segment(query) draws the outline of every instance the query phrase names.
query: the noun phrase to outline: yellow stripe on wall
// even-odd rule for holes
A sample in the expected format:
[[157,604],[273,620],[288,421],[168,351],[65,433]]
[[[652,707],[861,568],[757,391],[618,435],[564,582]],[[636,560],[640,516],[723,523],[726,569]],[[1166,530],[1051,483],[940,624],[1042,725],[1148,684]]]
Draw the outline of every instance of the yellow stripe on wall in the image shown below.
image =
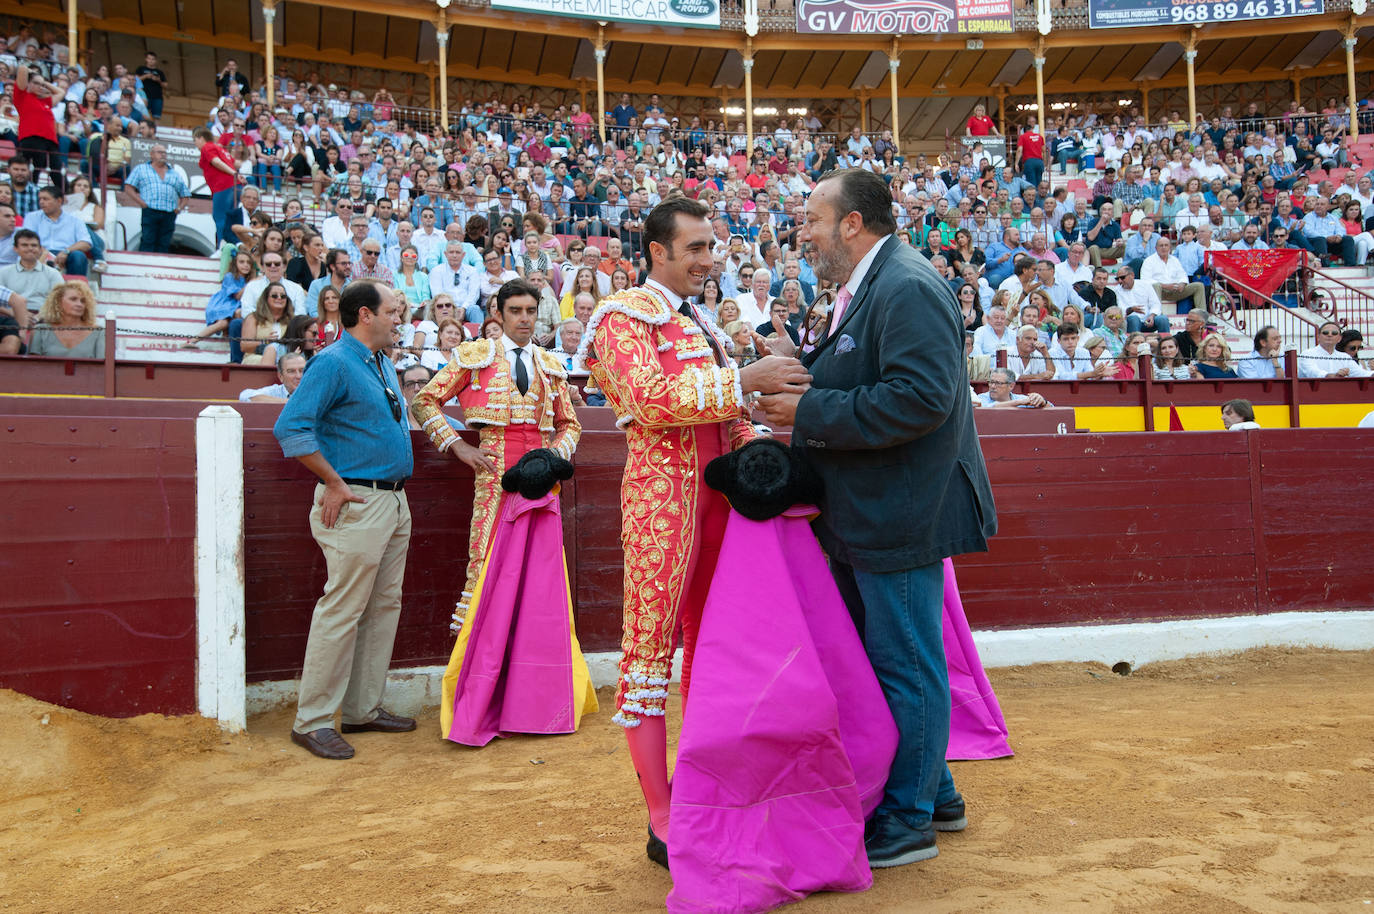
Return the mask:
[[[1097,432],[1139,432],[1145,430],[1143,411],[1138,407],[1074,407],[1076,423],[1079,429]],[[1371,403],[1351,404],[1300,404],[1302,427],[1355,427],[1374,407]],[[1219,401],[1215,406],[1178,406],[1177,410],[1185,430],[1223,430]],[[1289,411],[1286,405],[1256,405],[1256,419],[1263,428],[1289,428]],[[1154,413],[1156,430],[1166,431],[1169,427],[1169,406],[1155,406]]]

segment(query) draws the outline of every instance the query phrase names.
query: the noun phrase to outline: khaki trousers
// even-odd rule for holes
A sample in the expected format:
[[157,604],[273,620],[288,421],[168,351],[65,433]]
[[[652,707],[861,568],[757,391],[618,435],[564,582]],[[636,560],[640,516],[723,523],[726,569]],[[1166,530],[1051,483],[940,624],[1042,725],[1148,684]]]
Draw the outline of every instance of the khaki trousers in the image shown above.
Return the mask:
[[323,594],[314,609],[301,679],[297,716],[293,728],[299,734],[334,726],[334,715],[340,711],[345,724],[367,723],[375,718],[381,702],[401,609],[402,584],[411,529],[411,518],[405,491],[392,492],[354,485],[350,487],[354,494],[366,499],[366,503],[345,503],[333,529],[326,529],[321,521],[323,485],[316,484],[310,518],[312,532],[325,557],[328,575]]
[[[1161,283],[1152,283],[1153,287],[1161,301],[1168,301],[1179,302],[1191,297],[1192,301],[1191,307],[1202,311],[1206,311],[1206,287],[1200,282],[1189,282],[1183,290],[1174,291],[1164,290]],[[1187,311],[1180,311],[1181,314]]]
[[1090,263],[1095,267],[1101,266],[1103,258],[1115,259],[1119,259],[1124,255],[1125,247],[1124,243],[1118,243],[1110,249],[1106,249],[1093,245],[1088,246],[1088,251]]

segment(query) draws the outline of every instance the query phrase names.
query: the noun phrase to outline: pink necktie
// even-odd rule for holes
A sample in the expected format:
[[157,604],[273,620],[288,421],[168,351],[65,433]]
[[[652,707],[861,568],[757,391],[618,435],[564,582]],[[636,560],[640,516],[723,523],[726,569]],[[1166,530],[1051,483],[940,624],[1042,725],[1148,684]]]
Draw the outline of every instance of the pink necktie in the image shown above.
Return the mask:
[[839,326],[845,311],[852,298],[852,295],[847,286],[841,287],[837,295],[835,307],[833,308],[829,327],[831,332],[834,332]]

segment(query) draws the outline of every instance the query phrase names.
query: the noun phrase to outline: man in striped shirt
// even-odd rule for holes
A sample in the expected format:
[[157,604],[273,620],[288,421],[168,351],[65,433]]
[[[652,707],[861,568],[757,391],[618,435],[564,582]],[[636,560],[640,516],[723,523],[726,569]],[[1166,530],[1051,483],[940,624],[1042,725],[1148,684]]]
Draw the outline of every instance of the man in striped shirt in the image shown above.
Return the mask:
[[150,149],[150,161],[137,165],[125,183],[125,189],[142,211],[139,250],[145,252],[168,253],[175,230],[176,216],[189,192],[186,182],[179,172],[167,163],[166,145],[156,144]]

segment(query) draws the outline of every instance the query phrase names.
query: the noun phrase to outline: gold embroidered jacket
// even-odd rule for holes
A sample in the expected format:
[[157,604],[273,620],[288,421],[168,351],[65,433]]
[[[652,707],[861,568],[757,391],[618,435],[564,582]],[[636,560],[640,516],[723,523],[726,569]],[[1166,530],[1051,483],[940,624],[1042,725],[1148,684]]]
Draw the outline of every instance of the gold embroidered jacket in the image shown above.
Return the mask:
[[447,450],[458,438],[441,413],[443,404],[456,396],[462,408],[465,424],[474,429],[528,424],[537,425],[548,447],[566,459],[572,460],[581,430],[569,393],[566,368],[561,360],[533,344],[529,347],[538,377],[525,395],[519,394],[501,343],[495,340],[483,339],[460,344],[451,360],[415,398],[410,410],[440,452]]

